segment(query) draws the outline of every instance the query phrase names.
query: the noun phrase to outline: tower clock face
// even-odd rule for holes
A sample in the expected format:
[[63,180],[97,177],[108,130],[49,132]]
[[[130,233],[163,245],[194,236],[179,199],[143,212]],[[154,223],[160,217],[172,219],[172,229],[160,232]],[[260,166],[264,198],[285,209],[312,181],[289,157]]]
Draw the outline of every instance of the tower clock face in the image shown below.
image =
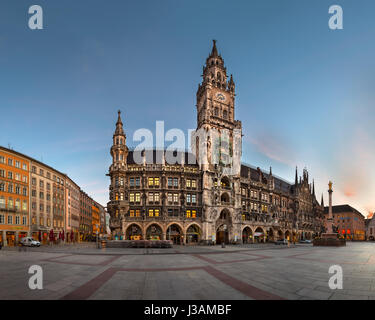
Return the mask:
[[221,101],[225,101],[226,98],[225,97],[222,93],[217,93],[216,96],[217,99]]

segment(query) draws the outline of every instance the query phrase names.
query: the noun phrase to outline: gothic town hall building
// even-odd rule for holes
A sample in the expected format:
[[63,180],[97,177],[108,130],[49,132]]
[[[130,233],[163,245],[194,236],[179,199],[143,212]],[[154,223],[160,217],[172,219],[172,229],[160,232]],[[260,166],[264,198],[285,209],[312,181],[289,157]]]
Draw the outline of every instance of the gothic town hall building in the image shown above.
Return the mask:
[[[113,161],[109,169],[110,185],[110,200],[106,206],[110,215],[110,227],[114,239],[138,240],[136,239],[171,240],[177,244],[247,243],[273,241],[280,239],[295,241],[302,239],[311,239],[323,232],[323,198],[321,204],[316,200],[314,182],[310,182],[309,175],[306,168],[300,178],[296,169],[294,183],[289,183],[273,175],[271,167],[267,173],[261,169],[239,163],[239,170],[231,174],[226,174],[221,162],[212,164],[212,159],[205,163],[199,162],[200,148],[210,148],[210,141],[194,145],[197,149],[194,155],[190,152],[180,152],[181,162],[168,163],[166,150],[151,150],[152,161],[135,161],[134,151],[128,149],[120,111],[113,137],[113,144],[110,151]],[[242,139],[241,122],[235,119],[235,84],[231,74],[229,81],[223,59],[219,54],[214,41],[212,50],[203,69],[203,79],[197,90],[197,130],[227,130],[231,146],[235,130],[239,131]]]

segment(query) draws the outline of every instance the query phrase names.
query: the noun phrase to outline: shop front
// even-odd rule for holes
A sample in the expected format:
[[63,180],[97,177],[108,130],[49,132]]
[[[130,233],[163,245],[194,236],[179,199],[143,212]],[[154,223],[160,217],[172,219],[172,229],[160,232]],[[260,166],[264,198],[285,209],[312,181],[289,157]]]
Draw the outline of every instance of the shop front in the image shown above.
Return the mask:
[[26,232],[20,232],[18,235],[18,244],[21,240],[21,239],[28,236],[28,233]]
[[16,244],[16,233],[13,231],[7,231],[6,234],[7,242],[8,246],[15,246]]
[[146,232],[146,236],[147,240],[161,240],[162,238],[162,230],[159,225],[153,224],[148,228]]
[[189,244],[196,244],[200,241],[201,235],[201,231],[198,225],[192,225],[187,229],[186,236],[186,243]]

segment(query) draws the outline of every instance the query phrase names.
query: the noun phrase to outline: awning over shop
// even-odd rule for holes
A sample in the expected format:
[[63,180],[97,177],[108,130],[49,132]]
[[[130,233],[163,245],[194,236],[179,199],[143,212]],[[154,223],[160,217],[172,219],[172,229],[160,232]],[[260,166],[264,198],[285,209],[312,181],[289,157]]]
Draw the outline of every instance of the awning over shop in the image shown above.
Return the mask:
[[262,236],[265,234],[261,232],[256,232],[255,231],[254,236]]

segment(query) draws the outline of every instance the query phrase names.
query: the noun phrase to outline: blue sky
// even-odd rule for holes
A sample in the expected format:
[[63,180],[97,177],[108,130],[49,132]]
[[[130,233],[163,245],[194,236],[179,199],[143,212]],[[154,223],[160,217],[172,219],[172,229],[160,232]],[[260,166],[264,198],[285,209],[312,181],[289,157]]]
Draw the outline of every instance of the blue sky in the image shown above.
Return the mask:
[[[315,181],[319,200],[323,191],[327,203],[327,185],[330,178],[334,183],[334,204],[349,203],[364,213],[375,210],[374,135],[375,107],[374,103],[375,49],[375,1],[276,0],[238,1],[89,1],[19,1],[2,0],[0,6],[0,145],[12,147],[68,174],[89,194],[104,205],[107,201],[109,179],[105,176],[111,161],[109,151],[118,109],[122,110],[129,146],[135,146],[131,137],[137,128],[148,128],[154,131],[156,120],[164,120],[166,129],[177,127],[185,131],[196,128],[195,96],[203,65],[215,38],[228,70],[233,75],[236,86],[236,117],[243,122],[243,161],[267,169],[272,165],[274,173],[293,182],[295,166],[301,171],[306,166]],[[344,11],[344,29],[333,31],[328,28],[328,7],[333,4],[340,4]],[[44,30],[28,29],[28,7],[34,4],[40,5],[44,12]]]

